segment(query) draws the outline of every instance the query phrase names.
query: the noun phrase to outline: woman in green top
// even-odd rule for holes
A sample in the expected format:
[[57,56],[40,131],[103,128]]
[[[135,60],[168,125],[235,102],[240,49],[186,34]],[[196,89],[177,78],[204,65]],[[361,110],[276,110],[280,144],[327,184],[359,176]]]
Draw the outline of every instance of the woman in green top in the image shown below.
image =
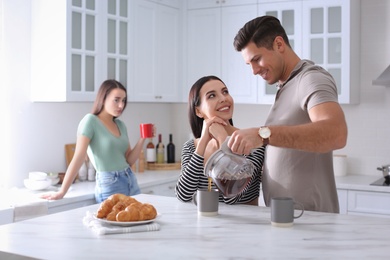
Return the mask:
[[140,189],[135,176],[130,167],[138,159],[144,143],[145,139],[140,138],[134,148],[132,149],[130,145],[125,124],[118,118],[123,112],[127,104],[127,92],[125,87],[119,82],[115,80],[105,80],[100,87],[91,113],[86,115],[80,122],[78,128],[76,146],[74,156],[68,168],[60,190],[56,193],[44,194],[42,198],[54,200],[63,198],[77,175],[80,168],[84,162],[87,154],[96,171],[96,177],[95,198],[98,203],[103,201],[113,194],[117,193],[121,193],[128,196],[135,195],[140,193]]

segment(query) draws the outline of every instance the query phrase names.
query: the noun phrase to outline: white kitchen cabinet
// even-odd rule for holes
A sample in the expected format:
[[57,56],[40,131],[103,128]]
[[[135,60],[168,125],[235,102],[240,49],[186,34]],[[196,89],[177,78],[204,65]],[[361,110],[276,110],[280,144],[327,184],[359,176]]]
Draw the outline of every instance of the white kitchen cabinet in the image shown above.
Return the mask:
[[360,65],[359,53],[360,45],[360,0],[329,0],[325,1],[305,0],[302,6],[303,23],[302,25],[303,47],[303,58],[310,59],[330,72],[334,78],[338,88],[339,102],[345,104],[353,104],[358,103],[359,99],[360,87],[359,71]]
[[348,214],[363,215],[377,216],[386,217],[390,218],[390,193],[378,192],[361,191],[349,190],[348,193]]
[[32,55],[31,90],[31,101],[52,102],[75,101],[93,101],[101,82],[108,78],[115,78],[127,87],[128,83],[129,65],[128,44],[129,32],[128,17],[129,11],[128,0],[113,0],[109,1],[81,0],[54,1],[49,0],[35,0],[31,2],[32,8],[31,16],[32,36],[31,51]]
[[153,185],[143,187],[141,190],[141,193],[146,194],[158,195],[174,197],[175,195],[175,191],[176,181],[172,181],[174,182],[161,183]]
[[371,216],[384,217],[390,218],[390,193],[381,192],[373,191],[353,190],[343,189],[337,189],[338,196],[340,208],[340,214],[363,215]]
[[[360,46],[359,29],[360,1],[348,0],[332,0],[326,1],[308,0],[278,1],[260,0],[258,6],[258,10],[259,16],[266,15],[271,15],[277,17],[281,22],[285,29],[294,50],[302,59],[310,59],[330,72],[335,79],[338,90],[338,98],[340,103],[345,104],[351,104],[358,103],[359,99],[359,65],[359,44]],[[275,86],[270,86],[263,80],[259,79],[259,95],[258,99],[260,104],[273,104],[276,91]]]
[[176,102],[180,101],[181,93],[179,88],[180,72],[181,68],[179,65],[181,49],[179,44],[180,34],[180,9],[150,1],[140,0],[132,1],[133,31],[132,38],[133,50],[132,54],[133,58],[132,78],[129,90],[128,100],[139,102]]
[[187,82],[184,93],[183,99],[187,100],[189,90],[195,81],[201,77],[209,75],[214,75],[219,77],[224,81],[228,88],[236,103],[256,103],[257,89],[256,91],[257,78],[253,76],[251,70],[245,63],[240,53],[235,51],[233,45],[233,39],[240,28],[248,21],[257,16],[257,1],[240,1],[240,5],[233,5],[239,3],[236,1],[223,1],[216,3],[213,1],[189,1],[187,13],[187,65],[186,70]]
[[[300,56],[302,49],[302,1],[289,1],[275,2],[269,3],[269,1],[264,2],[260,2],[258,6],[258,16],[262,16],[267,15],[273,16],[279,19],[281,23],[284,28],[289,39],[290,44],[294,51]],[[258,84],[258,103],[263,104],[273,104],[275,99],[275,95],[277,91],[276,84],[270,85],[264,80],[259,77]]]

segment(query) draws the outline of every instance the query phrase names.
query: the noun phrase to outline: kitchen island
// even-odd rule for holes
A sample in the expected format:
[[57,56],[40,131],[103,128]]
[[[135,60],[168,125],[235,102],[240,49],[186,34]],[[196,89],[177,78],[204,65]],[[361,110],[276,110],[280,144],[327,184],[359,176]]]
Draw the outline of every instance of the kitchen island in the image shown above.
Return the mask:
[[160,215],[156,222],[160,224],[160,231],[155,231],[123,234],[97,235],[81,222],[87,211],[96,212],[98,204],[0,226],[0,259],[7,257],[15,257],[14,259],[32,258],[45,259],[235,259],[271,259],[276,258],[285,259],[302,258],[345,259],[349,258],[360,259],[389,259],[387,250],[389,235],[390,219],[370,217],[313,212],[306,211],[301,218],[295,220],[294,226],[290,228],[273,227],[270,223],[270,209],[265,207],[220,204],[219,215],[215,217],[198,217],[196,206],[191,203],[183,203],[172,197],[141,194],[134,197],[140,201],[152,203]]

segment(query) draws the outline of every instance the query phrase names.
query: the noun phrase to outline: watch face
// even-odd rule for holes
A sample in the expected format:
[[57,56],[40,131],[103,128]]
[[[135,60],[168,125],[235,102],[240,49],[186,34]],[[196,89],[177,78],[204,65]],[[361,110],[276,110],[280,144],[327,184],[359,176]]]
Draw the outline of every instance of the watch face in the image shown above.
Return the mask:
[[261,129],[260,127],[259,133],[262,138],[265,139],[270,137],[271,133],[270,129],[267,127],[262,127]]

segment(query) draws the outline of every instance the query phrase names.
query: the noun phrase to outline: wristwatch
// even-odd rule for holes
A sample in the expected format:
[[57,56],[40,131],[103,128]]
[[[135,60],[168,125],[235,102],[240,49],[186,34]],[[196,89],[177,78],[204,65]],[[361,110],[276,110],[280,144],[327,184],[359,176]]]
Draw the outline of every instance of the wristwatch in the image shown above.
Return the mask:
[[260,128],[258,132],[259,136],[262,138],[263,146],[265,146],[269,144],[269,139],[271,135],[271,131],[267,126],[264,126],[260,127]]

